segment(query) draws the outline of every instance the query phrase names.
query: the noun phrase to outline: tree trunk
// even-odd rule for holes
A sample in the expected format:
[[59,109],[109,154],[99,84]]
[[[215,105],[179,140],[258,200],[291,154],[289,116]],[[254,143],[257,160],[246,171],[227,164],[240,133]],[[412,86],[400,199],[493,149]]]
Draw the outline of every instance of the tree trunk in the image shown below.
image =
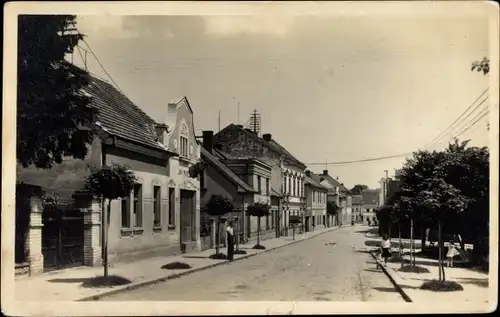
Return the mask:
[[422,226],[421,229],[421,250],[423,251],[426,247],[426,228]]
[[110,209],[111,205],[111,200],[108,200],[108,203],[106,207],[103,211],[103,224],[104,228],[103,233],[103,250],[104,248],[103,256],[104,276],[108,277],[108,233],[109,225],[108,227]]
[[292,225],[293,235],[293,240],[295,240],[295,225]]
[[445,276],[443,258],[443,245],[442,232],[442,228],[441,221],[438,221],[438,234],[439,254],[439,281],[445,281]]
[[257,245],[260,245],[260,230],[261,226],[260,223],[261,217],[258,217],[258,221],[257,236]]
[[400,256],[402,256],[402,247],[401,230],[401,221],[399,221],[398,224],[398,229],[399,239],[399,243],[398,248]]
[[220,242],[220,216],[217,216],[216,219],[216,254],[219,254]]
[[411,218],[410,221],[410,264],[413,268],[415,266],[414,259],[414,250],[413,235],[414,225],[413,218]]

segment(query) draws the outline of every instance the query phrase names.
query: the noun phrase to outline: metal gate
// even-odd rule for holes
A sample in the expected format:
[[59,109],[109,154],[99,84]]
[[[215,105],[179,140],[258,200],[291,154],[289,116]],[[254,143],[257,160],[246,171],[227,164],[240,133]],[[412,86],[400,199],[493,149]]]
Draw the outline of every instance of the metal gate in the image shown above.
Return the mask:
[[83,215],[80,210],[71,208],[45,208],[43,212],[42,247],[42,251],[44,259],[44,270],[49,271],[78,266],[83,265],[84,230],[83,221]]

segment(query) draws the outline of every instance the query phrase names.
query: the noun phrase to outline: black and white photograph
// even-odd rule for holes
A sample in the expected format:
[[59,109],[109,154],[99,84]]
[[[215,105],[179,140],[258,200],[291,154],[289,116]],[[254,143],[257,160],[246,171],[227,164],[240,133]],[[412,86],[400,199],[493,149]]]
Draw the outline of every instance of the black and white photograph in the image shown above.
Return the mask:
[[493,312],[498,304],[498,270],[499,4],[485,1],[223,2],[146,2],[9,2],[4,8],[4,76],[2,164],[2,289],[2,311],[7,315],[23,316],[54,315],[190,315]]

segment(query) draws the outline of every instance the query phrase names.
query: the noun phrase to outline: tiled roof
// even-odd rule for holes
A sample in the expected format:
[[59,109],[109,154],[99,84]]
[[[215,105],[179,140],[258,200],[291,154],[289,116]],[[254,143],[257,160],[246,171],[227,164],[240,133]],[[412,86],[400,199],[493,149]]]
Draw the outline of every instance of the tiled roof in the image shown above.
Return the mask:
[[92,97],[92,105],[96,107],[99,111],[98,120],[98,125],[102,127],[104,131],[121,138],[154,148],[162,150],[167,150],[165,146],[154,139],[153,133],[156,122],[111,84],[95,77],[91,77],[91,83],[83,90]]
[[242,189],[247,192],[256,192],[253,188],[242,179],[238,176],[228,167],[224,164],[215,156],[210,153],[204,148],[200,146],[202,159],[207,163],[213,166],[227,178]]
[[225,128],[223,129],[237,129],[248,136],[255,140],[261,144],[282,155],[286,156],[289,160],[305,167],[305,164],[300,161],[296,158],[294,156],[278,143],[274,140],[272,140],[269,142],[265,141],[264,139],[260,137],[256,134],[243,128],[231,123]]
[[[336,187],[339,187],[339,190],[345,192],[349,192],[349,190],[336,179],[330,175],[316,174],[311,174],[311,177],[318,182],[321,182],[321,178],[322,178],[331,184]],[[330,188],[326,187],[328,188],[328,192],[332,194],[335,194],[335,190],[332,188]]]
[[363,203],[363,199],[362,195],[352,195],[352,204],[355,205],[355,204],[358,205],[362,205]]
[[311,177],[310,177],[306,175],[305,177],[305,181],[306,183],[318,188],[324,189],[328,189],[326,187],[322,185],[317,181]]
[[376,190],[364,190],[361,195],[362,195],[363,203],[365,205],[378,205],[379,201],[379,190],[375,189]]

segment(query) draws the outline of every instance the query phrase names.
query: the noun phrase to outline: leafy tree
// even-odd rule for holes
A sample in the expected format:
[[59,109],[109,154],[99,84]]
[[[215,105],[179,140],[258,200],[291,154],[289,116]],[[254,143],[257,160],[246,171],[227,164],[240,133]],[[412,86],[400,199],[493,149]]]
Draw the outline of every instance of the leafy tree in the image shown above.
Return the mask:
[[366,185],[361,184],[357,184],[350,190],[350,194],[353,195],[361,195],[361,194],[363,191],[368,189],[369,187]]
[[101,199],[103,208],[107,199],[107,207],[102,209],[104,232],[103,252],[104,256],[103,262],[104,266],[104,276],[108,276],[108,226],[109,216],[111,209],[111,202],[116,199],[129,197],[137,180],[133,172],[128,170],[126,166],[115,164],[111,166],[103,166],[98,169],[93,169],[90,174],[86,177],[85,187],[88,192],[97,196]]
[[259,249],[264,249],[265,247],[261,245],[260,244],[261,221],[261,218],[269,215],[271,206],[269,204],[261,202],[254,202],[248,206],[247,211],[250,216],[256,217],[258,218],[257,239],[257,243],[255,247],[254,245],[254,248]]
[[93,136],[92,130],[83,127],[95,121],[97,113],[97,109],[91,105],[91,99],[80,91],[89,84],[90,77],[88,73],[65,60],[65,55],[73,52],[74,48],[83,37],[75,28],[76,17],[71,15],[18,15],[18,70],[17,103],[17,159],[25,167],[33,164],[38,168],[51,168],[54,163],[58,164],[62,162],[64,156],[70,156],[77,159],[84,159],[88,151],[86,145],[91,143]]
[[479,61],[475,61],[473,62],[471,67],[471,71],[474,71],[483,72],[484,75],[488,74],[490,69],[490,60],[486,57],[484,57],[483,60]]
[[221,217],[227,214],[232,212],[234,210],[234,206],[233,201],[221,195],[212,195],[204,208],[207,214],[211,216],[216,218],[216,251],[215,256],[219,255],[220,235],[220,223]]

